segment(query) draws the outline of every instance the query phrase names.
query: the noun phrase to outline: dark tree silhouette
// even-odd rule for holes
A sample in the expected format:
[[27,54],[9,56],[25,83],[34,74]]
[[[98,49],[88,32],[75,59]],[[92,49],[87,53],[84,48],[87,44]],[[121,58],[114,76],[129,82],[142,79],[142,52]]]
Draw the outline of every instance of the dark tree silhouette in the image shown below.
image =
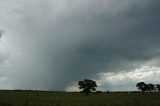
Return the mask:
[[136,86],[139,90],[141,90],[143,94],[144,94],[144,93],[147,89],[147,84],[146,84],[143,82],[138,82]]
[[160,93],[160,84],[156,84],[156,88]]
[[151,92],[154,90],[155,90],[155,85],[153,84],[147,84],[147,90]]
[[83,92],[87,95],[92,91],[96,91],[96,89],[97,85],[95,81],[88,79],[83,80],[85,81],[79,81],[78,86],[79,84],[79,89],[83,89],[82,92]]

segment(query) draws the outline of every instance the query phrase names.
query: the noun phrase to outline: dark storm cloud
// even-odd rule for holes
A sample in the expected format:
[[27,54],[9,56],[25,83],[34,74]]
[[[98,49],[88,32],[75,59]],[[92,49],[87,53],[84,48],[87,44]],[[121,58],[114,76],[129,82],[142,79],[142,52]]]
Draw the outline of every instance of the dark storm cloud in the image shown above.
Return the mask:
[[[129,71],[151,59],[159,56],[160,36],[160,20],[159,22],[160,17],[159,13],[160,9],[159,5],[160,1],[156,0],[140,0],[142,1],[134,0],[135,1],[127,0],[105,0],[97,1],[99,0],[77,1],[71,0],[67,1],[63,0],[58,1],[52,1],[48,0],[47,2],[42,1],[36,2],[30,1],[18,2],[22,6],[9,13],[12,14],[16,14],[16,21],[21,24],[18,24],[20,29],[18,35],[14,37],[20,40],[15,40],[15,42],[23,48],[25,54],[26,55],[11,68],[19,71],[13,72],[11,76],[15,78],[16,85],[23,88],[31,87],[32,88],[36,88],[62,90],[70,83],[84,78],[96,78],[97,73],[106,72],[112,72]],[[20,71],[23,70],[23,73]]]
[[[69,80],[67,81],[72,81],[73,79],[78,80],[81,78],[89,77],[100,72],[121,71],[129,71],[142,64],[146,61],[155,57],[159,55],[159,48],[160,42],[159,44],[160,36],[159,38],[160,30],[159,31],[160,24],[160,20],[159,22],[160,15],[158,14],[160,9],[158,5],[156,5],[160,3],[159,1],[137,1],[135,2],[129,1],[127,5],[125,5],[119,9],[118,6],[122,4],[119,2],[121,4],[114,4],[114,11],[118,11],[112,15],[114,16],[110,16],[112,11],[108,11],[107,8],[97,13],[92,12],[88,11],[78,14],[78,18],[69,20],[67,24],[69,28],[64,28],[70,31],[71,29],[71,34],[79,35],[80,36],[84,36],[83,40],[77,43],[73,43],[74,46],[72,48],[68,48],[68,50],[62,50],[60,54],[58,53],[53,61],[55,61],[56,66],[58,70],[63,70],[64,78]],[[89,14],[91,18],[87,21],[88,23],[84,22],[85,18],[84,16]],[[74,30],[77,26],[78,32],[75,34]],[[102,8],[96,8],[97,11]],[[72,33],[72,27],[74,33]],[[54,60],[59,60],[57,61]]]

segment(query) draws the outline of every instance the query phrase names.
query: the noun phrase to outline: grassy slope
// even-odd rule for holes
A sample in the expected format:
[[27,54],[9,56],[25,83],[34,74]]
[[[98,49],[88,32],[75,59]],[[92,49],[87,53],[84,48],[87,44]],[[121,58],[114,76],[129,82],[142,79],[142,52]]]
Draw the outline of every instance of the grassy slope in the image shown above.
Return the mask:
[[80,93],[63,93],[45,92],[38,92],[16,91],[0,91],[0,106],[160,106],[160,93],[145,93],[144,95],[140,93],[94,93],[88,96],[85,95]]

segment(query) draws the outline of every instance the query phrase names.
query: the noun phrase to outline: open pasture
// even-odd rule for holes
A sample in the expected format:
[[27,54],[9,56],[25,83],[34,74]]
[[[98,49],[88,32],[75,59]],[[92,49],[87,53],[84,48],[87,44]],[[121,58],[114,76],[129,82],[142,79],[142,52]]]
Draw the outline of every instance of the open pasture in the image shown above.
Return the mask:
[[141,93],[111,93],[91,93],[91,94],[87,96],[84,94],[80,93],[76,93],[58,92],[50,92],[32,91],[0,91],[0,106],[160,106],[160,93],[145,93],[144,95]]

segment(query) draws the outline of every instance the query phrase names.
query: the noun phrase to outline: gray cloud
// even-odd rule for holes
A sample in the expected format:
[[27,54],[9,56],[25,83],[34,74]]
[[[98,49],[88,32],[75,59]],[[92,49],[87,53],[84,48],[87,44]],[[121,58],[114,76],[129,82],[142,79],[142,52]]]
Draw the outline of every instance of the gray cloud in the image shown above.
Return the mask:
[[160,32],[158,28],[160,27],[160,17],[159,12],[160,8],[159,6],[160,2],[157,0],[140,0],[142,1],[134,0],[135,1],[127,0],[102,0],[101,2],[97,0],[80,1],[68,0],[70,1],[61,0],[57,2],[49,0],[47,2],[41,1],[17,1],[15,4],[14,9],[7,11],[7,15],[14,17],[14,21],[11,26],[7,26],[8,30],[15,36],[8,35],[8,40],[10,37],[15,47],[17,46],[21,49],[22,55],[16,60],[11,60],[11,65],[7,70],[15,70],[8,73],[8,77],[12,79],[15,87],[26,88],[57,90],[62,90],[70,83],[87,77],[92,78],[97,78],[96,74],[103,72],[112,72],[129,71],[140,66],[145,62],[153,58],[159,57],[160,48],[159,50]]
[[2,33],[3,33],[0,29],[0,39],[2,37]]
[[[1,47],[0,49],[0,64],[4,63],[4,62],[6,58],[5,54],[1,51]],[[4,31],[0,30],[0,43],[1,45],[1,40],[3,32]]]

